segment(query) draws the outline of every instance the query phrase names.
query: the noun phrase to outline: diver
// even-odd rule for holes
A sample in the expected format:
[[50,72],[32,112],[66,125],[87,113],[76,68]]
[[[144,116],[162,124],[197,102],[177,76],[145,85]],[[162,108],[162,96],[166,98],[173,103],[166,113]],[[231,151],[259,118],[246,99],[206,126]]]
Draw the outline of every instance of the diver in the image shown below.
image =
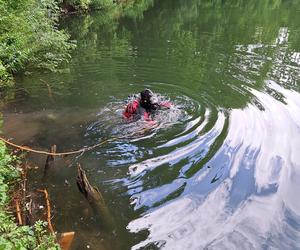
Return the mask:
[[140,93],[140,97],[139,97],[132,102],[128,104],[127,105],[123,113],[123,117],[128,120],[134,120],[143,119],[146,121],[153,121],[153,117],[156,111],[160,109],[161,108],[171,108],[172,104],[171,103],[167,101],[163,102],[159,102],[158,100],[150,89],[145,89]]

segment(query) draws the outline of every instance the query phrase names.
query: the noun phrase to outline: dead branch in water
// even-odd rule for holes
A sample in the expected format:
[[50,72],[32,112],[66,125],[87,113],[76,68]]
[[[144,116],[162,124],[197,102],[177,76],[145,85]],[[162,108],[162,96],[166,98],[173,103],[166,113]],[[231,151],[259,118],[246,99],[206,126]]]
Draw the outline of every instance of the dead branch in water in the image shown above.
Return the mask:
[[[53,155],[48,155],[46,161],[44,169],[43,179],[45,179],[47,175],[48,170],[52,164],[53,165],[54,165],[54,161],[55,159]],[[49,153],[56,153],[56,146],[55,144],[51,146],[49,151],[51,152]]]
[[19,202],[16,198],[15,202],[17,215],[18,220],[18,224],[20,225],[23,225],[21,212]]
[[[28,225],[33,226],[37,220],[46,220],[45,215],[46,213],[49,231],[54,235],[54,230],[51,221],[51,207],[49,199],[49,195],[46,189],[39,189],[35,191],[29,191],[27,183],[27,172],[29,168],[28,163],[25,161],[22,165],[22,179],[19,183],[15,190],[12,201],[12,207],[14,207],[16,212],[16,220],[19,225]],[[71,246],[72,242],[74,238],[75,232],[65,232],[63,233],[58,233],[56,236],[57,241],[60,245],[62,250],[69,250]],[[51,146],[51,151],[55,151],[55,147]],[[50,161],[55,159],[49,159]]]
[[52,89],[49,83],[48,84],[45,80],[41,79],[39,80],[44,83],[45,84],[46,84],[48,92],[48,96],[53,103],[54,103],[54,101]]
[[51,209],[50,205],[49,196],[47,190],[45,189],[42,190],[38,189],[37,191],[39,192],[43,192],[45,196],[46,203],[47,209],[47,217],[48,227],[51,233],[54,234],[54,230],[51,222]]
[[107,207],[104,199],[100,191],[95,187],[94,187],[90,184],[84,171],[78,163],[77,172],[77,185],[79,189],[79,191],[83,194],[90,204],[97,216],[99,216],[102,221],[103,221],[104,225],[107,229],[113,229],[114,227],[114,221]]
[[[45,167],[49,167],[51,163],[52,164],[54,161],[54,156],[52,155],[48,155],[46,160]],[[51,146],[50,149],[50,153],[56,153],[56,148],[57,148],[55,144]]]

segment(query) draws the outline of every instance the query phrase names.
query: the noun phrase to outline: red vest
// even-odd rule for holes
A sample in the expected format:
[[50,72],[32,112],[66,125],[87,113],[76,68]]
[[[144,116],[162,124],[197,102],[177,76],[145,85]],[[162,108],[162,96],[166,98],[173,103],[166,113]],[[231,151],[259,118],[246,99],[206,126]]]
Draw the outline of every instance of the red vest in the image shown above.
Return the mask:
[[151,114],[144,109],[140,107],[140,101],[137,99],[130,103],[126,106],[124,113],[123,111],[123,114],[124,118],[129,119],[134,118],[135,115],[140,115],[146,120],[151,120],[150,115]]

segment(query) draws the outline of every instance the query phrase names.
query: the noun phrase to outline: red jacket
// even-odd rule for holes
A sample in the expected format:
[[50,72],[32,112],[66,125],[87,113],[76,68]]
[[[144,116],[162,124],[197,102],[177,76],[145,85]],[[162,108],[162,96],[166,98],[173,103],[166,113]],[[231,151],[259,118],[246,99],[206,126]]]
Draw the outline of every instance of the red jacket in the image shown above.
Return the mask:
[[[150,112],[147,112],[144,108],[140,107],[140,101],[141,100],[137,99],[127,105],[123,113],[123,117],[127,119],[131,119],[134,118],[135,115],[139,115],[145,119],[143,120],[150,121],[152,120],[150,114]],[[171,103],[166,101],[167,102],[163,102],[159,103],[159,106],[162,107],[170,108],[172,105]]]
[[[145,120],[151,120],[150,115],[150,113],[145,110],[140,108],[140,101],[137,99],[130,103],[126,106],[124,113],[123,111],[123,114],[124,118],[129,119],[133,118],[134,116],[139,114],[139,113],[143,113],[139,115],[144,117]],[[142,110],[142,112],[138,112],[141,110]]]

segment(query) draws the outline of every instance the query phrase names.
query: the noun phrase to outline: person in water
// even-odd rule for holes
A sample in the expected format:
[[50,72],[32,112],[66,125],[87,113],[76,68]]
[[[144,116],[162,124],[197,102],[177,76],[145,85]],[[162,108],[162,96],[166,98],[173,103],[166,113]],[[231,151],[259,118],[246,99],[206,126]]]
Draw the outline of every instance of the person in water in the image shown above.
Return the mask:
[[171,108],[172,104],[169,102],[158,102],[153,93],[150,89],[145,89],[140,93],[140,97],[136,99],[132,102],[128,104],[127,105],[123,113],[123,117],[128,120],[137,119],[141,119],[141,118],[147,121],[153,121],[152,117],[157,110],[164,107],[165,108]]

